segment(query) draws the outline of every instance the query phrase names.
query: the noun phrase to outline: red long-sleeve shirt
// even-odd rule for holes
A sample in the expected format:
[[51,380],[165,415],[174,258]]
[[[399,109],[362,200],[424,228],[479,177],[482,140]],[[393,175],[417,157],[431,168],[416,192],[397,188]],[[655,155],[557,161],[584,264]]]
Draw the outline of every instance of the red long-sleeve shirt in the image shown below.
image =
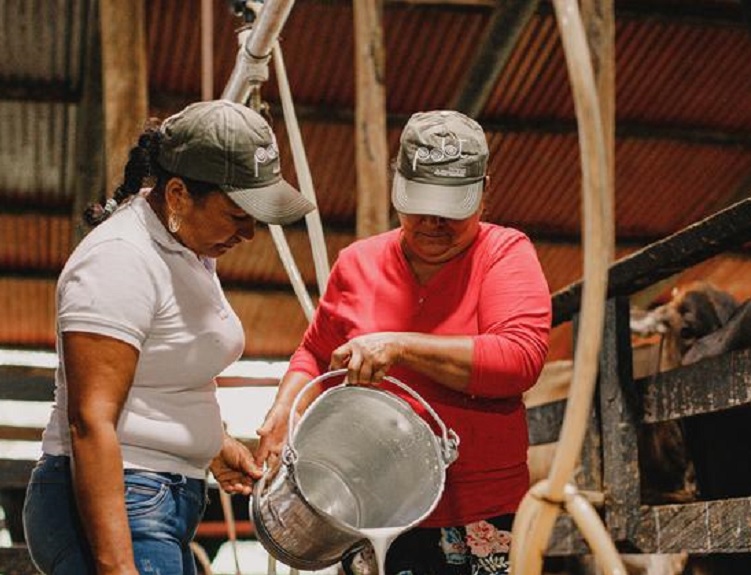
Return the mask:
[[388,374],[411,386],[431,405],[446,425],[460,435],[459,458],[448,468],[445,489],[441,501],[422,526],[455,526],[514,511],[529,485],[527,462],[528,432],[521,394],[536,382],[546,357],[551,317],[551,304],[549,290],[531,241],[518,230],[483,223],[473,244],[463,253],[446,263],[427,283],[419,285],[401,249],[399,229],[356,242],[343,249],[332,269],[328,286],[301,344],[291,359],[290,369],[316,376],[327,370],[332,351],[355,336],[381,331],[416,332],[437,335],[470,335],[474,340],[471,380],[465,393],[455,392],[408,368],[396,365]]

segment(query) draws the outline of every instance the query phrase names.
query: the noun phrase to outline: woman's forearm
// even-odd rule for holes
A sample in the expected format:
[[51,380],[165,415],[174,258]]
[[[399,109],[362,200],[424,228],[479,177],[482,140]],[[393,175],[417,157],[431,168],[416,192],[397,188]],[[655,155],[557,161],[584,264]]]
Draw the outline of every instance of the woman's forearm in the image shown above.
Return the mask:
[[332,352],[331,369],[346,367],[348,382],[366,385],[378,385],[394,365],[401,365],[408,367],[429,377],[441,385],[457,391],[465,391],[472,377],[473,340],[471,336],[442,336],[408,332],[378,332],[354,337]]
[[137,575],[134,560],[124,495],[123,464],[116,429],[122,408],[132,383],[139,354],[137,350],[128,344],[108,337],[90,333],[64,332],[63,337],[63,354],[68,393],[67,411],[72,447],[72,469],[76,500],[85,530],[93,552],[98,574]]
[[125,503],[123,474],[121,454],[114,427],[106,424],[86,425],[78,422],[71,425],[71,436],[73,455],[73,479],[77,505],[94,557],[98,574],[132,574],[137,575]]
[[[312,378],[307,373],[291,371],[285,374],[279,386],[274,405],[285,406],[287,411],[291,408],[297,396],[304,387]],[[299,414],[304,412],[306,408],[321,392],[321,388],[317,388],[306,393],[305,396],[300,398],[297,408]]]
[[398,333],[393,336],[398,340],[400,349],[398,363],[414,370],[453,390],[464,391],[469,384],[472,375],[473,339],[469,336],[443,336],[415,333]]

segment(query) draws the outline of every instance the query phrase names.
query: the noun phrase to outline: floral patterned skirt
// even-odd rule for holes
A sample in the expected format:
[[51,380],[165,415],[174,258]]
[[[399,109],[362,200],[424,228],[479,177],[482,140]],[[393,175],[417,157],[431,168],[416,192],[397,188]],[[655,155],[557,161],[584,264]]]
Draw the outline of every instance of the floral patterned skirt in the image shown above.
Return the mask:
[[[416,528],[402,534],[391,544],[386,559],[386,575],[507,575],[509,571],[509,556],[511,541],[511,528],[514,515],[509,514],[478,521],[465,526],[442,528]],[[372,548],[369,546],[343,559],[342,566],[346,575],[379,575]]]

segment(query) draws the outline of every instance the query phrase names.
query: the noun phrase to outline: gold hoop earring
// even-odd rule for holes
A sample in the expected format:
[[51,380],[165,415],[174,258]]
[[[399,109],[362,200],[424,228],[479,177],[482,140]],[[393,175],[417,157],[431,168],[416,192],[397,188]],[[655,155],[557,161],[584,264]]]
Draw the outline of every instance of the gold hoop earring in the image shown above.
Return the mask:
[[177,233],[181,226],[181,218],[174,212],[170,212],[168,219],[168,230],[173,234]]

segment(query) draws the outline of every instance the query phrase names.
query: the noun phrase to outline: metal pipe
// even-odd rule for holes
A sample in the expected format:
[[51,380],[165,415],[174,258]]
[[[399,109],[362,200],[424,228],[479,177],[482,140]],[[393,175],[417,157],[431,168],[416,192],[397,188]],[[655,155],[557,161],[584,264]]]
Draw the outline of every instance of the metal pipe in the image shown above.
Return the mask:
[[253,86],[257,86],[265,82],[268,78],[268,63],[273,47],[286,20],[294,4],[294,0],[271,0],[263,4],[256,22],[249,29],[241,31],[238,36],[240,45],[233,70],[221,98],[243,103],[247,101]]
[[[237,32],[239,48],[234,69],[222,94],[222,98],[247,105],[252,90],[261,86],[269,78],[268,64],[273,46],[295,0],[270,0],[260,11],[260,15],[252,28],[248,27]],[[282,263],[290,279],[293,288],[308,321],[312,320],[314,306],[294,259],[281,226],[268,225]],[[312,184],[309,191],[306,185],[304,190],[313,195]],[[326,260],[325,274],[327,280],[328,264]],[[320,255],[316,260],[318,271]],[[294,110],[290,113],[294,118]],[[319,243],[323,243],[322,235]]]
[[[291,150],[301,193],[318,208],[310,169],[302,140],[302,136],[295,112],[281,48],[277,41],[273,53],[274,63],[277,80],[287,131],[291,146]],[[305,216],[318,285],[319,293],[323,294],[327,284],[330,271],[326,245],[319,211],[317,209]]]
[[296,264],[286,239],[282,226],[270,224],[269,229],[280,259],[290,279],[291,284],[305,315],[308,322],[312,322],[315,307],[309,295],[303,279]]
[[257,22],[253,25],[253,33],[246,41],[245,46],[245,50],[250,57],[257,60],[268,59],[277,40],[280,32],[285,23],[294,4],[294,0],[270,0],[266,3],[264,3]]
[[239,47],[234,68],[222,94],[222,99],[229,100],[243,104],[247,103],[251,91],[252,83],[257,85],[263,82],[263,69],[266,64],[266,78],[268,77],[267,62],[265,64],[254,59],[247,53],[245,47],[247,38],[250,37],[251,29],[243,29],[238,34]]

